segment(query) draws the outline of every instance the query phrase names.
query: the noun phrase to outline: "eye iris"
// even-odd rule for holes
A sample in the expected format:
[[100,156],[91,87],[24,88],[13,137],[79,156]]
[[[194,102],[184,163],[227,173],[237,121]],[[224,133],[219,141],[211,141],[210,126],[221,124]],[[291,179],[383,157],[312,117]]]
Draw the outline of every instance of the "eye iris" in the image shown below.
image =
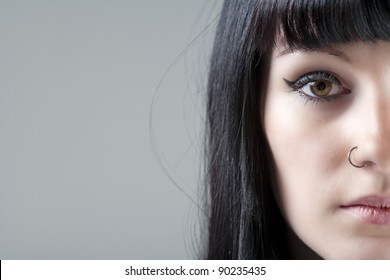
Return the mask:
[[315,95],[320,96],[324,96],[328,95],[331,90],[332,86],[331,82],[326,80],[316,80],[310,87],[311,90]]

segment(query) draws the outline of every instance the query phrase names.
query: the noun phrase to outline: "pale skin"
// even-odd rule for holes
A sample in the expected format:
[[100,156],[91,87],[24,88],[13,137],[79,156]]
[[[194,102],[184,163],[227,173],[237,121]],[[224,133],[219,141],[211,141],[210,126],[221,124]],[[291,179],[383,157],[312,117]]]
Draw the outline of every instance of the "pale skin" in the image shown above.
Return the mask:
[[[265,131],[275,163],[278,185],[275,194],[280,207],[285,218],[292,230],[291,247],[296,258],[308,258],[300,253],[310,248],[323,259],[390,259],[390,223],[368,222],[360,216],[345,210],[345,206],[363,197],[372,196],[390,200],[390,42],[364,43],[360,42],[334,46],[323,50],[286,52],[283,46],[278,46],[274,51],[272,59],[267,93],[262,117]],[[359,147],[353,151],[351,158],[358,165],[365,165],[364,169],[353,167],[348,161],[348,153],[354,145]],[[390,208],[386,201],[382,208]]]

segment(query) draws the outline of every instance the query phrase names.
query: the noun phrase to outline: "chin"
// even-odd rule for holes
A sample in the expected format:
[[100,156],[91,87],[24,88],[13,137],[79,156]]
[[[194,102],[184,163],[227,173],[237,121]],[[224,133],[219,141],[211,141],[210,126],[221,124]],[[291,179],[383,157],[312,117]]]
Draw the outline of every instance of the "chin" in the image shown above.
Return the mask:
[[381,248],[377,248],[376,246],[372,248],[358,248],[350,251],[346,250],[343,252],[333,252],[329,254],[324,254],[324,259],[335,260],[390,260],[390,250],[388,246],[386,246],[382,245]]

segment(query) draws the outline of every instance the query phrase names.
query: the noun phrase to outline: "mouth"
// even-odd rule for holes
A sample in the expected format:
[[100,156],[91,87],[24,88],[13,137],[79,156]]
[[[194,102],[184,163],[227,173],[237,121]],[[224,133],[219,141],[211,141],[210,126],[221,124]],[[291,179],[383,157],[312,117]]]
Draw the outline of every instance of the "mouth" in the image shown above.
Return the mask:
[[374,196],[367,196],[354,201],[345,205],[342,205],[341,208],[351,215],[360,219],[365,222],[372,224],[379,225],[390,225],[390,197],[385,197],[373,195]]

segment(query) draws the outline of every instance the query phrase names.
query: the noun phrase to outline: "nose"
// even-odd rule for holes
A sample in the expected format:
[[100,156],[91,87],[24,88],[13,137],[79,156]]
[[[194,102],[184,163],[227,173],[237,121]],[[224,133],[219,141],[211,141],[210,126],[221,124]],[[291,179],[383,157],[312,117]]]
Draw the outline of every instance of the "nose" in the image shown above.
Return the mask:
[[390,175],[390,88],[387,81],[387,90],[383,88],[384,83],[379,83],[373,84],[369,87],[366,87],[365,91],[361,95],[358,117],[358,121],[356,124],[358,132],[357,145],[359,146],[357,156],[358,156],[357,160],[363,164],[377,169]]

